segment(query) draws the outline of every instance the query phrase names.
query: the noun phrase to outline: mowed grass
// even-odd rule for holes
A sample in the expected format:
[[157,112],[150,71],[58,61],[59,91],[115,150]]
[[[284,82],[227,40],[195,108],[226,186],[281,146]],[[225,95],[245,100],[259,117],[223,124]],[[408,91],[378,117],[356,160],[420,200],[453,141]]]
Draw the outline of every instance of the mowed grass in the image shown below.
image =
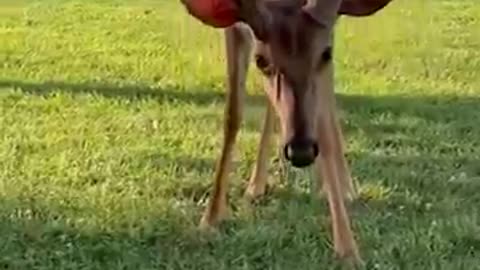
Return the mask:
[[[187,16],[177,1],[92,1],[4,1],[0,6],[0,269],[337,269],[332,253],[328,210],[325,199],[316,199],[310,192],[314,176],[310,171],[284,168],[274,150],[271,157],[271,191],[261,204],[252,209],[243,204],[241,196],[255,158],[265,103],[258,73],[251,69],[244,127],[239,135],[230,189],[231,216],[217,235],[207,236],[199,233],[196,228],[212,184],[214,166],[221,147],[225,70],[222,32],[205,27]],[[480,269],[480,7],[476,0],[396,0],[387,9],[371,18],[342,18],[338,26],[335,55],[339,109],[348,139],[347,155],[362,197],[350,207],[354,228],[367,269]]]

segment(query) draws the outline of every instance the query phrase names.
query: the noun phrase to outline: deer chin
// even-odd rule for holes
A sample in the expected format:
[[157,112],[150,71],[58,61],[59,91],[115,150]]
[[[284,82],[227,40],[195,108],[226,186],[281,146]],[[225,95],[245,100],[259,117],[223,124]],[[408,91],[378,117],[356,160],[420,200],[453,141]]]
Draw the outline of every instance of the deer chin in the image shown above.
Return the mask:
[[225,28],[230,26],[234,24],[239,21],[238,16],[238,9],[237,5],[234,0],[180,0],[190,15],[198,20],[203,23],[211,27],[218,28]]

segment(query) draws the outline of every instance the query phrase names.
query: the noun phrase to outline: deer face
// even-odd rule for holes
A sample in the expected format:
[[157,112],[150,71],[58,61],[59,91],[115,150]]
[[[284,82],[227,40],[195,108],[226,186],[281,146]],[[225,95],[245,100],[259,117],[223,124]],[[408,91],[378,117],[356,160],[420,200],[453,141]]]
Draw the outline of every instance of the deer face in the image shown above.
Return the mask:
[[270,1],[257,2],[256,8],[249,14],[256,14],[256,18],[246,17],[246,21],[249,22],[257,38],[255,61],[257,68],[262,72],[265,82],[265,90],[279,117],[282,130],[282,138],[285,158],[295,167],[304,167],[312,164],[319,152],[317,122],[321,113],[326,111],[320,108],[321,99],[330,96],[321,93],[327,91],[333,92],[332,41],[335,21],[338,15],[343,13],[352,15],[363,16],[370,14],[389,1],[380,1],[354,0],[350,1],[320,0],[315,3],[303,3],[297,0]]
[[318,22],[309,14],[293,3],[287,5],[283,2],[272,2],[266,5],[266,11],[270,13],[268,25],[263,29],[259,36],[254,57],[256,65],[263,75],[266,94],[276,110],[281,124],[283,148],[286,159],[290,161],[293,166],[300,167],[308,166],[313,162],[319,151],[316,125],[319,112],[320,91],[325,91],[327,87],[331,87],[332,74],[331,69],[332,51],[331,26]]
[[[339,15],[362,16],[371,15],[388,4],[392,0],[216,0],[220,1],[229,1],[229,12],[235,14],[237,20],[246,23],[254,32],[257,42],[255,57],[256,66],[263,73],[265,84],[265,90],[279,117],[281,124],[285,158],[295,167],[304,167],[313,163],[319,152],[317,122],[321,113],[329,110],[322,110],[319,104],[328,104],[320,99],[330,96],[324,93],[333,93],[332,41],[335,22]],[[182,0],[187,6],[194,1],[201,0]],[[202,20],[208,24],[208,20]]]

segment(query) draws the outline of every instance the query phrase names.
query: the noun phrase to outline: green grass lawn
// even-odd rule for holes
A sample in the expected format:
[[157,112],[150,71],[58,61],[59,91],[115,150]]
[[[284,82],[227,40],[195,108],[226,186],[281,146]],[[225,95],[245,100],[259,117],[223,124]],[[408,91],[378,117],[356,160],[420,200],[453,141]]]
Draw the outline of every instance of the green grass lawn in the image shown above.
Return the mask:
[[[317,200],[309,193],[313,174],[307,170],[283,169],[276,154],[271,157],[271,193],[254,211],[242,207],[241,195],[254,161],[264,109],[264,102],[258,72],[251,70],[247,114],[236,148],[235,170],[231,178],[232,215],[219,234],[211,237],[201,236],[196,229],[212,180],[215,160],[220,152],[225,72],[222,32],[201,25],[186,15],[177,1],[75,0],[10,1],[0,0],[0,269],[229,269],[334,269],[335,261],[332,254],[328,211],[325,200]],[[480,269],[480,6],[476,0],[396,0],[389,7],[374,17],[362,19],[343,18],[339,23],[336,45],[337,87],[342,123],[348,137],[348,156],[362,198],[352,206],[352,219],[367,269],[425,269],[466,270]]]

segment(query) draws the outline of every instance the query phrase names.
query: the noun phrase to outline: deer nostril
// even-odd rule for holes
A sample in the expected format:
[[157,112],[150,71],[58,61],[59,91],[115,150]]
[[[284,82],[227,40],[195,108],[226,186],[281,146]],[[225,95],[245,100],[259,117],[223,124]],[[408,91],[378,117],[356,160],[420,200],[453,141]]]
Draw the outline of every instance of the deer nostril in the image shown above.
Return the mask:
[[306,139],[301,140],[293,140],[286,144],[284,149],[284,153],[285,157],[293,166],[298,168],[305,167],[311,165],[314,161],[319,152],[318,145],[312,140]]

